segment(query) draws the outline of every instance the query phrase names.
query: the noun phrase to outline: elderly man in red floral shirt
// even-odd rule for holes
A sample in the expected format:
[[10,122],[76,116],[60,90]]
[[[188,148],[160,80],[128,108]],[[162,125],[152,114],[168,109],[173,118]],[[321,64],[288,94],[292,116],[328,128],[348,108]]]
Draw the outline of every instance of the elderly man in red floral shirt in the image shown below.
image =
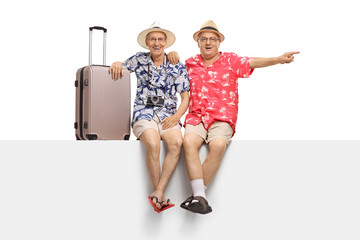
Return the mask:
[[[224,153],[231,140],[235,132],[238,110],[238,78],[247,78],[253,73],[254,69],[273,65],[293,62],[294,55],[300,52],[288,52],[278,57],[270,58],[259,58],[241,57],[233,53],[219,52],[220,43],[224,40],[224,35],[218,31],[216,24],[211,20],[204,23],[200,29],[193,35],[193,39],[197,42],[201,53],[184,61],[190,78],[190,97],[189,112],[186,117],[185,122],[184,150],[187,170],[190,181],[193,194],[181,204],[181,207],[194,213],[207,214],[213,210],[206,200],[205,190],[212,180],[217,172]],[[209,144],[209,152],[205,161],[201,164],[199,156],[199,149],[204,142]],[[178,62],[178,54],[176,52],[168,54],[170,61]]]

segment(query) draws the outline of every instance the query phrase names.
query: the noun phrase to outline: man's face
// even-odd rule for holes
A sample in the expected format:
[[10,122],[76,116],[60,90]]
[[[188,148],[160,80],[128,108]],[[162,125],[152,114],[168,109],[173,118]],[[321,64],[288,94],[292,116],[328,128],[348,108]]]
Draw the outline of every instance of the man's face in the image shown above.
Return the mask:
[[216,34],[212,32],[210,32],[204,31],[206,32],[202,32],[198,37],[198,47],[199,45],[201,55],[208,58],[211,58],[218,54],[219,48],[220,47],[219,36]]
[[162,32],[152,32],[148,34],[146,38],[146,44],[149,48],[150,52],[152,56],[158,56],[164,53],[164,47],[165,47],[167,43],[166,39],[166,35]]

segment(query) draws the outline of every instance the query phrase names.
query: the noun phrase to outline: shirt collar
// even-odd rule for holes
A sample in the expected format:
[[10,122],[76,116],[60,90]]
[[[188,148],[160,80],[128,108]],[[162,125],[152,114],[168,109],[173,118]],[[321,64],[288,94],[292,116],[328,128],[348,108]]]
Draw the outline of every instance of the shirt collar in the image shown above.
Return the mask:
[[[150,52],[146,52],[142,57],[138,59],[139,63],[143,65],[148,65],[150,62],[150,65],[155,66],[151,58],[151,56]],[[165,65],[167,60],[167,56],[165,52],[163,65],[160,65],[160,67]]]
[[[197,54],[194,59],[196,63],[197,62],[199,64],[203,66],[205,66],[205,64],[200,54]],[[220,62],[223,56],[223,54],[221,51],[219,52],[220,56],[219,59],[215,61],[212,65],[216,64],[216,63]]]
[[147,53],[143,53],[143,54],[138,60],[141,65],[146,65],[150,63],[151,61],[152,63],[151,59],[150,52],[145,52]]

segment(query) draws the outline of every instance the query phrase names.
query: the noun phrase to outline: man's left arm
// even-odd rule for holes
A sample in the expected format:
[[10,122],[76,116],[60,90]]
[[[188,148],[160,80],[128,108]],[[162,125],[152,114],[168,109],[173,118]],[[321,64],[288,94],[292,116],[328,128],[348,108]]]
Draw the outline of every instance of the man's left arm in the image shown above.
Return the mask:
[[163,126],[162,126],[164,130],[168,128],[170,128],[174,126],[178,123],[180,119],[184,114],[188,108],[189,104],[189,92],[187,91],[185,91],[180,93],[181,99],[181,103],[178,109],[175,113],[175,114],[169,117],[166,117],[162,122]]
[[294,54],[298,54],[301,52],[297,51],[293,51],[295,52],[287,52],[280,56],[279,57],[263,58],[256,57],[252,58],[251,62],[250,63],[250,68],[254,69],[255,68],[259,68],[266,67],[278,64],[290,63],[294,61]]
[[180,58],[177,52],[175,51],[170,52],[168,55],[167,53],[167,57],[170,63],[174,65],[176,65],[180,60]]

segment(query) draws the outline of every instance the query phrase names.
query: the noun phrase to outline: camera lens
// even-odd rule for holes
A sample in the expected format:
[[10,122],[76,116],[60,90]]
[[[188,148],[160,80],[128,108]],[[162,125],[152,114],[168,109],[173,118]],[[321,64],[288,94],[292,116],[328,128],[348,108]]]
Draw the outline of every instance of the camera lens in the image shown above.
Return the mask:
[[154,104],[157,104],[159,101],[159,97],[157,96],[152,96],[152,98],[151,99]]

